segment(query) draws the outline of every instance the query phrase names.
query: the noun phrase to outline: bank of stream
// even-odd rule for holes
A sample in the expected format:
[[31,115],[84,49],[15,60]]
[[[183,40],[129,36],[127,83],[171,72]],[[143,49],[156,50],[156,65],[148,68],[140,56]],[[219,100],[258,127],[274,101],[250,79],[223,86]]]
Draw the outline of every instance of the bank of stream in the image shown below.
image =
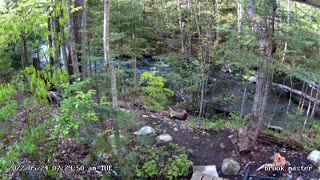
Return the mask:
[[[255,86],[254,80],[248,81],[245,84],[238,73],[223,72],[218,68],[214,68],[210,74],[206,88],[204,100],[204,104],[206,115],[209,118],[217,114],[223,113],[228,114],[232,112],[240,113],[242,108],[243,96],[245,99],[243,110],[243,115],[247,115],[251,113],[254,100]],[[291,102],[289,104],[290,97],[288,93],[278,88],[273,87],[270,93],[267,101],[265,117],[265,124],[282,127],[288,131],[295,131],[297,127],[301,127],[303,124],[305,115],[301,114],[297,114],[296,107],[297,109],[297,96],[292,96]],[[170,72],[170,66],[166,63],[162,61],[158,61],[149,57],[145,57],[137,61],[137,72],[138,76],[144,72],[156,72],[160,75]],[[124,60],[114,64],[117,70],[123,70],[126,72],[132,72],[131,64],[133,63],[128,60]],[[289,81],[287,78],[284,82],[284,78],[277,74],[274,78],[274,82],[282,84],[283,83],[289,86]],[[295,79],[293,88],[301,89],[302,83]],[[244,96],[245,86],[246,88],[246,94]],[[318,112],[315,117],[318,118]],[[255,80],[255,77],[250,78]],[[126,77],[130,79],[128,75]]]

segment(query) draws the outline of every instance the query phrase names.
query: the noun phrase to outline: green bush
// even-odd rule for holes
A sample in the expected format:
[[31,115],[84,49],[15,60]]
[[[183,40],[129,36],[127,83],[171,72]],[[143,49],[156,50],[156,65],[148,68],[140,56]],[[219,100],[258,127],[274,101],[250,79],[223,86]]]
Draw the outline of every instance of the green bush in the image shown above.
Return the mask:
[[179,177],[183,176],[187,176],[189,174],[189,170],[190,166],[192,166],[193,163],[188,158],[186,154],[182,154],[176,159],[171,161],[168,172],[167,173],[167,177],[170,179],[177,179]]
[[228,118],[227,120],[217,117],[214,118],[214,120],[210,120],[206,119],[204,123],[204,126],[209,129],[212,128],[220,130],[225,128],[238,129],[245,126],[247,123],[249,119],[249,115],[242,117],[241,117],[239,113],[230,113]]
[[[189,173],[189,169],[193,162],[189,160],[186,154],[186,149],[182,147],[179,147],[177,144],[171,143],[166,146],[156,147],[148,145],[144,146],[138,146],[132,151],[136,154],[141,154],[137,158],[135,163],[136,172],[136,176],[140,178],[145,178],[166,177],[169,179],[177,179],[178,177],[187,176]],[[174,155],[177,154],[178,156]]]
[[160,76],[156,76],[155,72],[144,72],[141,76],[140,82],[142,84],[146,83],[146,86],[141,87],[142,93],[142,101],[147,105],[154,108],[163,109],[166,105],[168,98],[174,95],[173,91],[169,89],[164,87],[165,85],[166,80],[162,77]]
[[81,130],[81,128],[85,128],[84,125],[87,122],[94,121],[98,121],[98,117],[95,111],[92,103],[95,92],[92,89],[87,92],[83,92],[81,89],[89,82],[81,81],[83,82],[77,81],[72,84],[67,83],[62,85],[63,87],[63,95],[64,99],[61,101],[59,110],[60,114],[55,117],[55,122],[54,133],[60,137],[64,137],[63,138],[71,136],[75,136],[80,138],[79,130]]

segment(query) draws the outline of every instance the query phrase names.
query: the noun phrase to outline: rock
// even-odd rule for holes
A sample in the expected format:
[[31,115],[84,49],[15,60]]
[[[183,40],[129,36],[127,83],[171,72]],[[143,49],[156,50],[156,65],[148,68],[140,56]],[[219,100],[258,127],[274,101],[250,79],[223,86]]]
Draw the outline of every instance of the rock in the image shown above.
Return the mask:
[[158,117],[157,116],[152,114],[151,117],[157,119]]
[[216,167],[216,165],[209,165],[207,166],[193,166],[193,172],[196,173],[194,172],[199,172],[205,175],[207,175],[215,177],[219,177],[218,174]]
[[180,110],[176,111],[171,108],[169,110],[169,117],[173,119],[183,120],[187,120],[188,116],[187,112],[185,111],[187,110]]
[[172,129],[176,132],[178,131],[178,128],[176,128]]
[[[115,135],[113,134],[109,136],[108,139],[110,142],[113,148],[114,147],[116,146]],[[119,135],[120,139],[124,139],[124,136],[123,135]]]
[[150,116],[146,115],[142,115],[143,118],[148,118]]
[[231,141],[233,144],[234,144],[238,143],[238,139],[237,139],[236,135],[229,135],[228,137]]
[[221,170],[223,174],[228,175],[236,175],[238,174],[240,170],[240,166],[238,162],[232,158],[226,158],[228,159],[224,159],[223,161]]
[[173,139],[171,135],[167,134],[161,134],[163,135],[159,135],[156,139],[157,142],[160,143],[164,143],[171,142]]
[[149,126],[145,126],[143,127],[139,130],[135,132],[134,133],[134,134],[139,136],[142,135],[155,134],[156,130],[155,132],[155,129]]
[[125,109],[123,108],[119,108],[119,110],[123,112],[130,113],[130,110]]
[[315,150],[310,153],[309,154],[307,157],[308,160],[314,165],[320,169],[320,151],[316,150]]
[[249,82],[254,83],[257,81],[257,78],[253,76],[250,76],[248,79]]

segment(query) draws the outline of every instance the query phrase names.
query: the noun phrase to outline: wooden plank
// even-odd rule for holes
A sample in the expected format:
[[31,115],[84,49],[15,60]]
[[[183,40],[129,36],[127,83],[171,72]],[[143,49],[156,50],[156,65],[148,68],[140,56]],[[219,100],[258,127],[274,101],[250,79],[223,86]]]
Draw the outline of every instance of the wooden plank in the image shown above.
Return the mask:
[[203,174],[201,172],[197,171],[195,172],[193,172],[191,179],[192,180],[201,180],[203,176]]
[[214,179],[214,176],[206,175],[204,175],[202,179],[203,180],[210,180]]

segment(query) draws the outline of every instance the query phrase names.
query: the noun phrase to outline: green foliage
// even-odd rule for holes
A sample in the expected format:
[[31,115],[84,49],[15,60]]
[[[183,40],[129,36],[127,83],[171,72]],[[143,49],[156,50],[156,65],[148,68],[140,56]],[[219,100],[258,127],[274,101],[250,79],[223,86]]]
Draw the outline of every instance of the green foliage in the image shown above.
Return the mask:
[[310,151],[320,148],[320,123],[316,121],[313,121],[310,126],[309,133],[306,134],[302,134],[302,143],[305,148]]
[[235,97],[232,93],[228,93],[228,95],[218,95],[214,96],[212,100],[214,101],[212,102],[215,102],[222,106],[230,105],[233,101]]
[[304,122],[307,117],[304,116],[304,111],[303,111],[298,108],[297,107],[296,111],[294,111],[288,114],[288,123],[289,121],[288,126],[287,124],[289,130],[291,130],[291,132],[301,132],[301,130],[303,126]]
[[[186,176],[189,174],[190,166],[192,166],[192,162],[187,158],[189,157],[185,154],[187,149],[179,147],[177,144],[171,143],[167,146],[155,147],[150,145],[144,146],[139,146],[133,149],[136,153],[141,154],[139,158],[140,162],[143,162],[143,165],[135,165],[136,171],[136,176],[140,178],[150,178],[161,177],[165,176],[169,179],[176,179],[179,177]],[[176,153],[179,153],[179,155],[175,156]]]
[[23,78],[23,76],[27,76],[29,83],[30,81],[29,87],[31,92],[39,99],[45,102],[48,102],[48,99],[51,100],[51,98],[48,94],[48,89],[50,89],[54,87],[60,89],[61,84],[65,83],[68,81],[69,77],[68,72],[64,69],[58,68],[57,70],[56,68],[52,68],[48,65],[43,69],[45,70],[37,71],[33,66],[27,67],[26,67],[18,77],[18,80],[22,80],[19,78]]
[[230,113],[228,118],[227,120],[217,117],[216,118],[214,121],[208,120],[206,119],[204,123],[204,126],[209,129],[212,128],[220,130],[225,128],[238,129],[243,127],[246,126],[247,123],[249,119],[249,115],[242,117],[241,117],[239,113]]
[[138,177],[156,177],[159,173],[157,162],[155,159],[152,159],[152,160],[145,162],[142,168],[142,170],[140,170],[138,169],[136,173]]
[[313,121],[310,126],[310,129],[311,131],[320,132],[320,122],[314,121]]
[[226,125],[227,127],[235,129],[238,129],[243,127],[246,126],[246,125],[249,120],[249,115],[247,115],[243,117],[238,113],[235,113],[233,112],[229,114],[229,120]]
[[141,88],[143,96],[142,97],[143,102],[148,105],[156,108],[163,109],[167,102],[167,98],[173,96],[174,92],[173,91],[169,89],[164,87],[166,81],[163,77],[159,76],[158,75],[157,77],[155,72],[144,72],[141,76],[141,80],[140,78],[141,83],[147,82],[146,83],[147,85]]
[[183,176],[187,176],[189,173],[189,169],[192,165],[193,164],[192,161],[189,160],[187,155],[185,154],[181,154],[177,159],[169,161],[170,163],[169,169],[167,173],[167,177],[170,179],[177,179],[179,177]]
[[86,93],[80,90],[89,82],[82,81],[82,82],[78,81],[71,84],[67,83],[62,85],[63,87],[63,95],[64,99],[61,101],[61,105],[59,109],[60,115],[55,117],[56,124],[54,128],[54,132],[60,137],[68,137],[69,135],[74,136],[79,136],[79,130],[85,128],[84,126],[86,122],[94,121],[98,121],[98,117],[93,107],[92,103],[93,95],[96,93],[92,90],[90,90]]

